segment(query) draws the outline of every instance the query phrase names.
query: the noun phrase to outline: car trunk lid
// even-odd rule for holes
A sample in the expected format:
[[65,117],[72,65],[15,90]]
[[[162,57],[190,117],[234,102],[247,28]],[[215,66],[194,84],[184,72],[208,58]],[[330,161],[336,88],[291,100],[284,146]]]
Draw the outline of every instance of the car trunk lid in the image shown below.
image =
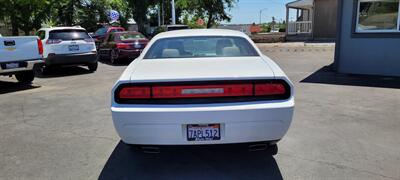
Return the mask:
[[274,74],[272,70],[264,60],[260,57],[217,57],[215,58],[196,58],[174,59],[145,59],[140,62],[135,69],[135,70],[131,75],[131,81],[136,82],[166,82],[189,81],[198,81],[221,80],[269,79],[274,79]]

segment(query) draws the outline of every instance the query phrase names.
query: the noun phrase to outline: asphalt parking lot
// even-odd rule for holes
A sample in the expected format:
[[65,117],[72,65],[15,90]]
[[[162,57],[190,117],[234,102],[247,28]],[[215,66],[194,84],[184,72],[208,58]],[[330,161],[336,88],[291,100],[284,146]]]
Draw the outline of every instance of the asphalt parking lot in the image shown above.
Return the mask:
[[133,151],[121,143],[113,127],[109,108],[111,87],[125,68],[124,64],[113,66],[106,63],[100,63],[97,73],[90,73],[83,67],[70,67],[54,70],[47,75],[38,77],[31,86],[20,86],[12,79],[0,76],[0,179],[228,179],[400,179],[400,82],[397,78],[345,75],[332,73],[327,66],[333,62],[334,48],[332,44],[310,44],[305,46],[301,44],[259,44],[260,48],[280,65],[296,85],[296,108],[294,120],[289,133],[279,144],[279,154],[273,157],[267,152],[249,152],[244,148],[237,147],[169,148],[158,154],[145,154]]

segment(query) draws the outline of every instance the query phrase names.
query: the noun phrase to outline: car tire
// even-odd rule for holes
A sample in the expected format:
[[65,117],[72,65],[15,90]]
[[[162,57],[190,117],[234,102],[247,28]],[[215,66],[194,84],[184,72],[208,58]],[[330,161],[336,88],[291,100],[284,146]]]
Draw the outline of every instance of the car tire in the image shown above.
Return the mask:
[[110,53],[110,60],[111,64],[115,64],[117,61],[119,57],[119,56],[118,52],[114,49],[112,49]]
[[93,63],[89,64],[88,63],[88,67],[89,71],[94,72],[97,70],[98,66],[98,62]]
[[16,79],[20,82],[18,83],[27,84],[33,83],[31,82],[34,80],[35,74],[34,76],[34,71],[23,71],[25,72],[20,72],[16,74],[15,75]]

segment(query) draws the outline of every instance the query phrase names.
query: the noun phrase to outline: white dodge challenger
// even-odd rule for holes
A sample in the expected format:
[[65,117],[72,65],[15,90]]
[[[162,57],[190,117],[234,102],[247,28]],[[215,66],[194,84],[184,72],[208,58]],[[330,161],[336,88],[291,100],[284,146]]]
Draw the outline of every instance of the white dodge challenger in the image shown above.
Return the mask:
[[158,34],[152,39],[139,57],[128,66],[116,83],[112,91],[112,101],[111,108],[113,121],[116,129],[123,142],[129,145],[151,146],[156,145],[199,145],[249,143],[254,144],[253,149],[276,147],[276,143],[287,133],[293,117],[294,107],[293,85],[278,65],[260,51],[247,35],[238,31],[224,30],[180,30]]

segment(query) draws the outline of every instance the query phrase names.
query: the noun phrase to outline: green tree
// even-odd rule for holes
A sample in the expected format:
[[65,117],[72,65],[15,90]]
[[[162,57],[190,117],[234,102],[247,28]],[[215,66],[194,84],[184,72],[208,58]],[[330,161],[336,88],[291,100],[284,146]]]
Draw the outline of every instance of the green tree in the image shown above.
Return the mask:
[[12,28],[12,35],[19,35],[19,30],[24,31],[25,35],[29,35],[30,31],[37,29],[41,27],[42,22],[49,18],[50,14],[49,5],[50,4],[49,0],[32,0],[28,1],[24,0],[0,0],[1,4],[0,11],[1,11],[0,18],[4,20],[5,19],[9,20]]
[[177,6],[195,16],[202,18],[206,20],[206,28],[210,28],[215,25],[222,21],[229,21],[231,20],[231,16],[227,13],[227,10],[230,10],[236,4],[237,0],[177,0],[176,3]]
[[128,4],[132,11],[132,16],[135,20],[138,26],[139,31],[143,33],[147,33],[145,31],[145,25],[148,21],[147,15],[148,15],[150,7],[158,2],[157,0],[128,0]]
[[79,8],[80,10],[86,4],[86,0],[51,0],[51,2],[52,6],[50,7],[53,11],[52,17],[56,23],[57,21],[57,25],[66,26],[70,26],[75,25],[77,18]]
[[108,12],[112,9],[118,11],[120,14],[120,20],[118,24],[124,27],[127,27],[127,22],[131,15],[131,11],[128,5],[127,1],[123,0],[52,0],[54,5],[53,9],[52,18],[53,16],[52,22],[56,22],[55,24],[59,26],[68,26],[79,25],[92,32],[96,30],[100,24],[109,24]]
[[121,26],[127,28],[128,26],[128,24],[127,23],[130,18],[132,18],[132,10],[129,5],[127,0],[109,0],[110,4],[108,5],[113,9],[119,12],[120,14],[120,20],[119,18],[120,24]]

